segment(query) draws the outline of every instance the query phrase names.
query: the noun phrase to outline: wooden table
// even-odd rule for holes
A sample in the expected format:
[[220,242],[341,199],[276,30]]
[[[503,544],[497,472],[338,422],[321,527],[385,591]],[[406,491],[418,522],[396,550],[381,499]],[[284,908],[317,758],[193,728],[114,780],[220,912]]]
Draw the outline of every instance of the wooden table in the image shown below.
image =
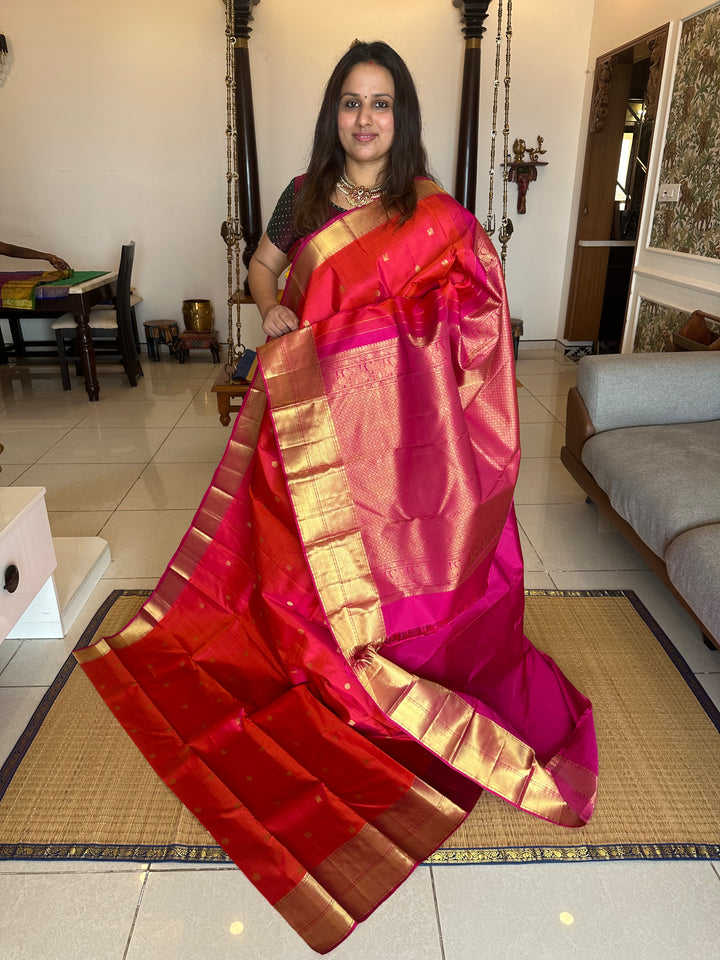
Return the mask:
[[[13,355],[20,360],[29,358],[20,323],[23,318],[37,317],[50,318],[66,313],[73,314],[78,330],[78,344],[85,381],[85,388],[90,401],[99,401],[99,388],[93,343],[89,326],[90,310],[94,304],[111,301],[118,274],[115,270],[73,285],[70,278],[68,288],[42,286],[36,287],[35,308],[31,310],[0,307],[0,316],[9,320],[13,343]],[[0,364],[8,363],[8,352],[0,336]],[[59,289],[64,293],[60,296],[53,296]]]

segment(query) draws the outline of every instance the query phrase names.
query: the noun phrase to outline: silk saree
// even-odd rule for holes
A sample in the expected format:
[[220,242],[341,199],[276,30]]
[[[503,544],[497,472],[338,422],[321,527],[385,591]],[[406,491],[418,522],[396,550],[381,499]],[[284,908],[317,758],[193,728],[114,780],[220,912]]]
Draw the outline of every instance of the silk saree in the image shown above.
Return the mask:
[[523,570],[512,498],[520,458],[511,329],[498,257],[476,219],[431,181],[421,180],[417,213],[401,226],[377,202],[339,216],[300,244],[287,279],[283,300],[301,317],[300,329],[258,348],[258,371],[234,425],[227,448],[190,528],[153,594],[123,631],[75,653],[85,672],[148,761],[261,892],[316,952],[330,952],[459,826],[485,788],[532,814],[571,828],[587,822],[596,799],[597,761],[591,704],[523,634]]
[[43,272],[20,271],[12,273],[3,273],[0,277],[0,306],[9,309],[16,309],[33,310],[35,306],[35,289],[40,285],[51,283],[73,276],[73,270],[65,270],[59,271],[54,269]]

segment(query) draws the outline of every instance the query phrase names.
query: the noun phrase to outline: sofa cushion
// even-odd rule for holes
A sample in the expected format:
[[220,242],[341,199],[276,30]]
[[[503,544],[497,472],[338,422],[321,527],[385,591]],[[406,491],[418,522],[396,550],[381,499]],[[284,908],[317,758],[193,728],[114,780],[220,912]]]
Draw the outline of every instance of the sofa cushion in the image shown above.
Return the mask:
[[668,575],[678,591],[716,639],[720,640],[720,524],[716,523],[686,531],[669,545],[666,556]]
[[613,509],[628,522],[640,537],[659,557],[664,558],[669,544],[683,532],[710,523],[720,523],[720,420],[706,422],[623,428],[596,434],[586,442],[582,451],[582,462],[609,498]]
[[577,386],[597,432],[631,426],[716,420],[720,418],[720,351],[678,353],[595,355],[581,358],[578,365]]

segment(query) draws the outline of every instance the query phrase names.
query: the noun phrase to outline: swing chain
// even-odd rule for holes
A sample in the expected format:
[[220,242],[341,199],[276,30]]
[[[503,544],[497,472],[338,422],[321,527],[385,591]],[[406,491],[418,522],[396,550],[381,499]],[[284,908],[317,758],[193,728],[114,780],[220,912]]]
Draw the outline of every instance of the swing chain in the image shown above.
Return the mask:
[[[226,373],[231,379],[238,361],[246,351],[242,343],[241,324],[241,305],[234,292],[240,290],[240,245],[243,235],[240,219],[238,162],[237,149],[236,87],[234,57],[236,42],[234,16],[234,3],[226,2],[226,99],[227,119],[226,127],[227,181],[227,218],[221,226],[221,235],[227,246],[228,328]],[[233,314],[235,314],[236,340],[233,336]]]
[[495,164],[496,152],[498,105],[500,79],[500,70],[502,35],[503,0],[498,0],[498,20],[496,42],[495,70],[493,96],[491,141],[489,175],[488,212],[484,227],[489,237],[494,234],[496,225],[495,216],[493,209],[494,205]]
[[498,16],[496,42],[495,71],[493,94],[488,203],[488,215],[483,225],[489,237],[493,236],[496,229],[496,220],[494,208],[496,150],[498,128],[498,111],[503,33],[503,19],[505,15],[505,65],[504,90],[503,160],[502,166],[503,174],[502,215],[498,237],[501,247],[501,265],[504,273],[507,259],[507,245],[512,235],[514,227],[507,214],[508,206],[509,146],[509,132],[511,69],[512,5],[512,0],[508,0],[505,8],[502,0],[498,0]]
[[510,107],[511,65],[512,13],[512,0],[507,0],[506,33],[506,55],[504,84],[505,88],[503,142],[504,155],[503,168],[503,213],[499,235],[501,246],[501,263],[504,274],[507,257],[507,245],[513,233],[514,227],[512,222],[507,215],[508,207],[507,195],[508,191],[509,163],[509,139],[510,129],[509,125]]

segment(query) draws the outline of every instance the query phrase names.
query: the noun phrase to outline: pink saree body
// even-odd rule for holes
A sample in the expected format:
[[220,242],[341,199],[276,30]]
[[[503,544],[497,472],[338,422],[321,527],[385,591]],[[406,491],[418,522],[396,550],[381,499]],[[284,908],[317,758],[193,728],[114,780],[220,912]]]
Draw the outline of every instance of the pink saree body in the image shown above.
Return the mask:
[[519,459],[512,341],[500,270],[493,248],[473,217],[430,181],[420,181],[417,213],[402,227],[388,220],[379,202],[340,216],[301,245],[283,297],[301,318],[301,329],[259,348],[259,368],[218,469],[186,536],[154,593],[123,631],[76,653],[86,673],[153,767],[272,904],[317,952],[330,951],[462,822],[484,787],[534,815],[568,826],[582,826],[592,814],[598,773],[591,705],[524,636],[522,562],[512,500]]

